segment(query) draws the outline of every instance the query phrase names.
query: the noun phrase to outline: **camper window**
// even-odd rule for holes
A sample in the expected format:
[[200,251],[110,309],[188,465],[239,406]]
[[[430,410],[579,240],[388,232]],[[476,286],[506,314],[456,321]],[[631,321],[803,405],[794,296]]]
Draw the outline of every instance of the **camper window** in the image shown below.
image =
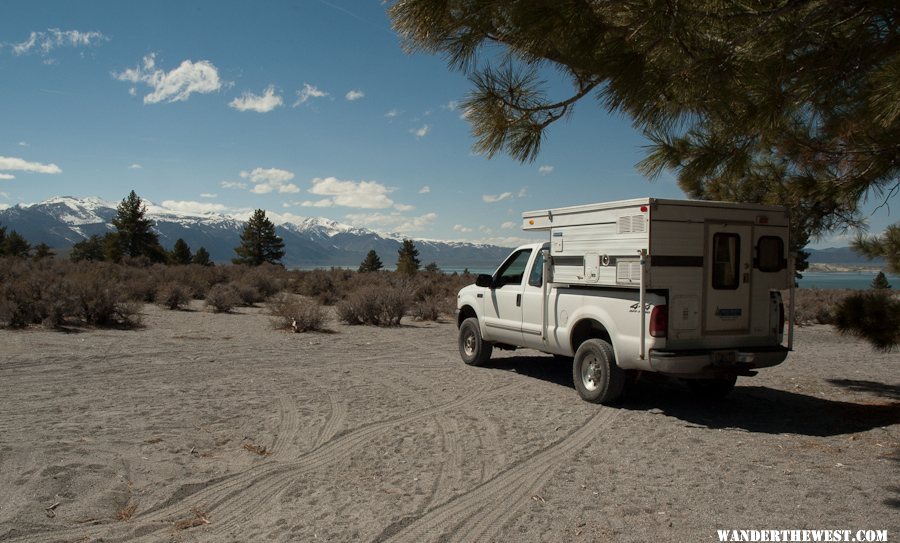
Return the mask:
[[781,238],[773,236],[761,236],[757,243],[757,268],[763,272],[776,272],[782,270],[785,264],[783,256],[784,252],[784,244]]
[[531,254],[531,249],[526,249],[513,254],[504,264],[499,271],[496,282],[498,288],[508,284],[512,284],[521,285],[526,266]]
[[723,289],[734,290],[739,287],[739,276],[740,264],[739,260],[740,248],[740,238],[738,234],[730,233],[716,233],[713,237],[713,258],[712,285],[714,289]]

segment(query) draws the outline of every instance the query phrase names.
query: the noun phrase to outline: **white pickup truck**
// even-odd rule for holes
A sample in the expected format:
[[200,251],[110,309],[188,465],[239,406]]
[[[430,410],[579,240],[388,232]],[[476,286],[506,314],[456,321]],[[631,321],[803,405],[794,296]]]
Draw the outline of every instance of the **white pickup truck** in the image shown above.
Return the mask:
[[628,372],[657,372],[682,378],[697,392],[710,396],[724,396],[733,389],[737,376],[753,376],[757,369],[781,364],[792,346],[792,327],[788,331],[788,345],[783,345],[785,312],[780,289],[790,289],[790,310],[793,305],[793,262],[788,256],[788,216],[782,207],[714,202],[646,198],[523,213],[523,229],[549,231],[551,241],[517,247],[492,275],[478,275],[476,283],[460,290],[457,301],[458,349],[465,364],[482,365],[488,361],[494,348],[529,348],[573,359],[573,381],[582,399],[597,403],[612,403],[620,397]]

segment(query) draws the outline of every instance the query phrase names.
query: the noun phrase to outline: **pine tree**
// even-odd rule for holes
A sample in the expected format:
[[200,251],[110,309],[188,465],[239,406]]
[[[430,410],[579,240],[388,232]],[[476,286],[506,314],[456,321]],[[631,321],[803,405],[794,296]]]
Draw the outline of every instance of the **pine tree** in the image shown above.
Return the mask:
[[396,267],[397,272],[408,275],[415,275],[419,269],[420,263],[418,257],[418,251],[411,240],[407,239],[404,239],[401,247],[398,251],[398,259]]
[[383,269],[383,264],[375,250],[370,250],[367,254],[365,258],[361,263],[358,269],[359,273],[374,272]]
[[205,248],[201,246],[194,254],[192,258],[192,263],[203,266],[212,266],[213,264],[211,260],[209,252]]
[[40,260],[46,258],[52,258],[56,255],[46,243],[42,242],[35,247],[34,252],[33,258],[36,260]]
[[241,244],[233,250],[238,256],[231,261],[236,264],[243,264],[255,266],[264,263],[279,264],[284,255],[284,242],[275,232],[275,225],[266,217],[265,210],[257,209],[246,225],[241,235]]
[[877,290],[886,290],[892,288],[883,272],[879,271],[873,280],[871,284],[871,288]]
[[117,230],[117,236],[115,241],[119,244],[123,256],[136,257],[144,256],[155,262],[160,262],[164,260],[165,252],[159,244],[158,235],[153,230],[153,221],[146,218],[146,207],[133,189],[128,196],[117,206],[117,213],[112,222]]
[[892,225],[888,226],[884,233],[880,236],[871,238],[867,238],[860,236],[853,242],[852,247],[854,251],[870,259],[881,257],[886,258],[889,273],[900,274],[900,223]]
[[[498,2],[483,0],[398,0],[388,9],[406,50],[443,54],[451,67],[468,72],[474,89],[461,105],[472,127],[476,150],[490,156],[503,151],[522,161],[535,160],[548,127],[571,114],[576,103],[596,99],[601,108],[627,115],[652,144],[639,168],[651,178],[673,170],[682,189],[692,198],[786,204],[804,234],[817,234],[860,223],[859,203],[867,197],[890,198],[898,186],[897,142],[900,131],[900,41],[897,37],[900,3],[862,1],[744,2],[615,0],[603,2],[561,1]],[[553,70],[572,90],[562,97],[548,95],[561,85],[545,84],[541,78]],[[499,64],[480,61],[478,53],[500,47]]]
[[74,244],[69,258],[74,262],[85,261],[104,261],[104,245],[103,238],[95,234],[88,238]]
[[30,244],[17,231],[13,230],[5,235],[2,248],[0,248],[0,254],[13,257],[28,257],[31,250]]
[[169,263],[176,265],[185,265],[190,264],[192,260],[192,256],[190,248],[186,242],[181,238],[178,238],[175,243],[172,250],[169,254]]
[[425,271],[431,273],[440,273],[440,269],[436,263],[437,262],[431,262],[424,267]]
[[0,226],[0,257],[5,256],[6,227]]

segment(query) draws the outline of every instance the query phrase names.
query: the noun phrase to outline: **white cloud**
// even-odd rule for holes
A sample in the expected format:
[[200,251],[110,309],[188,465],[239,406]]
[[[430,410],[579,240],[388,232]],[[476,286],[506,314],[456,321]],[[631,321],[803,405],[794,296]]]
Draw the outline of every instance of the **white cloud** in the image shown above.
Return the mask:
[[438,218],[437,214],[432,212],[418,216],[410,217],[397,213],[383,214],[379,213],[369,214],[350,214],[345,216],[349,221],[360,226],[366,226],[376,229],[387,229],[401,233],[415,232],[425,230]]
[[419,191],[419,194],[427,194],[431,192],[431,191],[430,187],[426,185],[427,186],[423,186]]
[[15,176],[10,174],[8,174],[0,173],[0,180],[10,180],[15,179]]
[[253,111],[261,113],[265,113],[283,105],[283,100],[281,96],[275,94],[274,86],[270,85],[265,90],[262,96],[256,95],[248,91],[244,92],[241,96],[232,100],[229,104],[229,106],[239,111]]
[[351,90],[346,93],[345,98],[349,101],[353,101],[358,100],[364,97],[366,95],[360,90]]
[[429,133],[430,129],[430,125],[426,124],[421,127],[417,129],[410,129],[409,133],[410,131],[416,138],[420,138],[424,137]]
[[23,147],[29,147],[29,144],[25,141],[19,141],[18,144],[18,146]]
[[415,207],[411,205],[405,204],[395,204],[394,207],[397,211],[404,212],[410,211],[414,209],[415,209]]
[[63,172],[56,164],[44,164],[36,162],[29,162],[20,158],[0,156],[0,170],[16,170],[36,173],[55,174]]
[[183,61],[180,66],[168,72],[157,68],[155,62],[155,52],[143,57],[143,65],[139,67],[112,74],[115,79],[132,83],[142,83],[152,88],[152,92],[142,98],[145,104],[167,102],[186,101],[192,93],[209,93],[220,90],[223,84],[219,77],[217,68],[210,61],[202,60],[195,63],[190,60]]
[[249,191],[256,194],[265,194],[275,191],[282,193],[296,193],[300,192],[299,186],[288,182],[294,178],[294,173],[286,170],[275,168],[256,168],[249,172],[245,171],[240,171],[240,177],[246,179],[250,179],[254,185]]
[[102,33],[95,31],[83,32],[75,30],[62,31],[56,27],[45,31],[31,32],[28,39],[22,42],[12,45],[13,54],[22,55],[38,49],[45,56],[52,50],[61,47],[73,47],[88,46],[100,41],[109,40]]
[[144,167],[140,164],[138,163],[132,163],[129,167],[129,169],[141,169]]
[[226,211],[228,209],[223,205],[204,202],[166,200],[162,202],[162,206],[170,210],[183,213],[196,213],[200,214],[219,213]]
[[527,194],[527,187],[523,187],[517,194],[517,197],[520,198],[524,198]]
[[332,207],[335,203],[330,199],[321,199],[323,200],[311,201],[303,201],[300,205],[303,207],[318,207],[316,208]]
[[308,191],[309,193],[328,197],[334,205],[348,207],[370,209],[378,209],[391,207],[395,204],[387,195],[395,190],[374,181],[349,181],[340,180],[334,177],[316,178],[312,180],[312,186]]
[[213,193],[202,193],[201,192],[200,197],[205,198],[217,198],[217,194]]
[[501,229],[515,229],[517,225],[518,224],[512,221],[507,221],[501,224]]
[[249,186],[245,183],[233,181],[223,181],[219,184],[222,188],[231,189],[245,189]]
[[551,173],[555,170],[553,165],[543,165],[539,167],[538,172],[542,175],[546,175]]
[[454,225],[453,230],[457,232],[464,233],[469,233],[474,231],[472,230],[474,229],[463,226],[464,225],[456,224],[458,225]]
[[396,108],[392,109],[387,112],[386,112],[384,116],[390,119],[396,118],[400,113]]
[[482,195],[482,200],[487,203],[493,203],[509,199],[513,197],[513,194],[510,192],[504,192],[497,195]]
[[0,210],[4,210],[10,208],[8,207],[12,207],[8,204],[0,204]]
[[446,105],[442,105],[441,108],[444,109],[451,111],[456,111],[459,107],[459,102],[455,100],[450,100]]
[[304,87],[296,93],[298,97],[292,107],[296,107],[307,102],[310,98],[319,98],[328,97],[329,93],[321,90],[314,86],[304,82]]

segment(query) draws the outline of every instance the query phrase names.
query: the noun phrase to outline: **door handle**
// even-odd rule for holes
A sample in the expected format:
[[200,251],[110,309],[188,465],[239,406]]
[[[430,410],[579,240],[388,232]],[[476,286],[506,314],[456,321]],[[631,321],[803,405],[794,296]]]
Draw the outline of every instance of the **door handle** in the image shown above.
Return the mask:
[[521,294],[517,294],[516,305],[518,307],[522,306],[521,305],[522,296]]

